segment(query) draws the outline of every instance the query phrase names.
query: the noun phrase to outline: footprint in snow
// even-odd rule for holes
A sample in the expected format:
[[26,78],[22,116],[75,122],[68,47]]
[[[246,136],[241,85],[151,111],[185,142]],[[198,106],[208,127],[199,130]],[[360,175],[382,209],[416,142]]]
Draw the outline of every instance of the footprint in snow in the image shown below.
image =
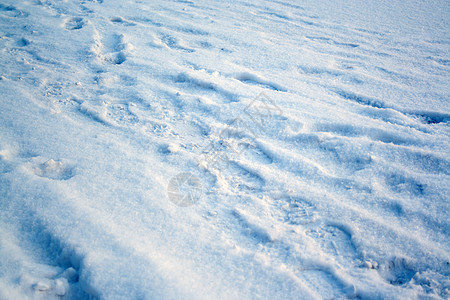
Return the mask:
[[84,24],[85,24],[83,18],[79,17],[73,17],[66,20],[65,21],[65,28],[68,30],[78,30],[82,28],[83,28]]
[[117,104],[113,104],[108,107],[107,117],[108,117],[113,124],[115,124],[120,127],[122,126],[126,127],[131,126],[139,122],[139,121],[138,117],[129,110],[129,104],[123,104],[119,103]]
[[126,37],[122,34],[114,34],[104,39],[103,42],[99,42],[99,44],[102,48],[100,52],[101,56],[104,61],[117,65],[119,65],[125,62],[127,58],[127,51],[132,50],[133,46],[128,42],[127,43]]
[[0,3],[0,13],[1,13],[7,16],[16,18],[17,17],[22,18],[27,17],[30,15],[26,12],[22,11],[11,5],[5,5]]
[[396,193],[405,193],[419,197],[423,197],[426,193],[427,189],[427,185],[413,178],[398,172],[393,172],[385,174],[385,183],[389,189]]
[[290,224],[295,225],[303,225],[313,223],[319,218],[316,207],[311,203],[307,201],[297,197],[290,197],[288,203],[283,206],[282,209],[285,213],[285,217],[284,221]]
[[246,132],[247,128],[240,128],[236,121],[227,128],[221,132],[220,137],[224,142],[229,150],[236,156],[252,162],[256,161],[256,162],[267,165],[272,163],[273,159],[271,155],[257,142],[256,142],[248,132]]
[[185,46],[185,42],[167,34],[161,34],[160,37],[161,41],[170,49],[182,51],[190,53],[195,52],[195,50],[191,49],[187,46]]
[[38,176],[55,180],[68,180],[74,176],[73,169],[65,165],[62,162],[51,159],[43,163],[38,165],[34,167],[33,172]]
[[319,245],[322,251],[326,254],[334,258],[337,263],[342,266],[348,266],[356,264],[354,263],[359,263],[357,251],[352,241],[352,238],[350,233],[344,229],[333,225],[326,225],[313,229],[309,230],[305,233],[314,239]]
[[16,46],[19,47],[24,47],[30,44],[30,41],[25,38],[20,38],[20,39],[16,41]]
[[259,176],[259,175],[248,168],[235,161],[232,161],[227,164],[223,170],[219,170],[227,183],[229,188],[233,190],[243,191],[247,192],[252,191],[261,191],[265,183],[264,179]]
[[412,262],[405,258],[399,257],[393,257],[380,266],[378,270],[379,274],[388,282],[393,285],[403,285],[409,283],[417,272],[414,267]]
[[65,296],[69,292],[70,288],[70,283],[78,282],[78,273],[74,268],[70,267],[53,279],[45,278],[38,281],[32,285],[33,290],[40,294],[45,293],[50,296],[51,294],[61,297]]

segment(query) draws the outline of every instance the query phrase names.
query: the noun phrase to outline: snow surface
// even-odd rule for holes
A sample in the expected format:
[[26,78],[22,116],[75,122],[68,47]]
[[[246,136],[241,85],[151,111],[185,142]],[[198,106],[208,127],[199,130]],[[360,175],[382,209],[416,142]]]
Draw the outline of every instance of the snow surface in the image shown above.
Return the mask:
[[222,1],[54,0],[0,1],[0,299],[446,299],[450,298],[449,219],[450,158],[449,95],[450,5],[448,1],[391,0],[371,1],[254,0]]

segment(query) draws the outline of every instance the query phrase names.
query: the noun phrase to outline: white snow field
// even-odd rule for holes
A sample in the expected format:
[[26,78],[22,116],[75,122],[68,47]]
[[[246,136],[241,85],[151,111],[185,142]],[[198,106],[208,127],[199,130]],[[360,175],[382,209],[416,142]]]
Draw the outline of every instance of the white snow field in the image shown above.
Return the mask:
[[450,193],[450,1],[275,0],[153,0],[0,0],[0,299],[450,299],[449,197]]

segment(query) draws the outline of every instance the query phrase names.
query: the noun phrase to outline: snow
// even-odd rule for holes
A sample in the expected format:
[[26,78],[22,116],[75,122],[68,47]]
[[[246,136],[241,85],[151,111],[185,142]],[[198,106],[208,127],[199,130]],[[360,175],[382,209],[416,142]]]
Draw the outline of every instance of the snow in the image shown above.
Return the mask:
[[282,0],[222,1],[46,0],[0,1],[0,299],[446,299],[450,297],[449,217],[450,158],[449,63],[449,3],[442,1],[304,1]]

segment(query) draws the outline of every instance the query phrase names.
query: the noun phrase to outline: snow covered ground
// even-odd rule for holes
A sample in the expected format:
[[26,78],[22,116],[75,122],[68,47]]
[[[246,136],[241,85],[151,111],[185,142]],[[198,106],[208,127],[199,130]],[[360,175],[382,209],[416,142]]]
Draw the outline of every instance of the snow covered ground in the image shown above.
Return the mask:
[[450,112],[449,97],[450,5],[448,1],[399,1],[191,0],[144,1],[134,0],[0,0],[0,299],[440,299],[450,298],[449,192],[450,186]]

